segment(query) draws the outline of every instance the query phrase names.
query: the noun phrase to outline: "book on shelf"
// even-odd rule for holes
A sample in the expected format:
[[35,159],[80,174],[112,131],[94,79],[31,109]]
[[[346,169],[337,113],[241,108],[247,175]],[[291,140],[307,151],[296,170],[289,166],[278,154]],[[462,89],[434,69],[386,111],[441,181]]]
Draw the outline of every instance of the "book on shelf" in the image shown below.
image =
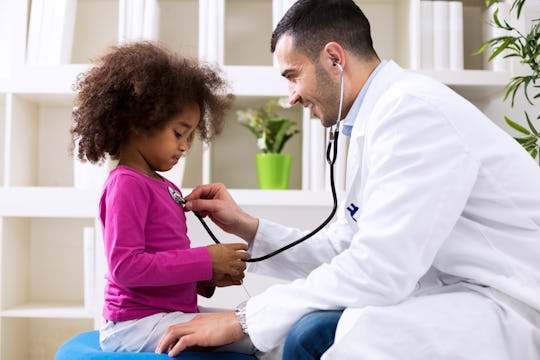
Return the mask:
[[143,25],[142,34],[144,39],[154,40],[154,41],[158,40],[159,32],[159,20],[160,14],[158,2],[157,0],[145,0],[145,5],[143,17]]
[[410,69],[415,70],[419,70],[421,67],[421,34],[422,20],[421,16],[420,1],[410,1],[409,6],[409,17],[408,28],[410,41],[409,48],[409,57]]
[[200,14],[199,19],[199,58],[205,61],[223,64],[224,60],[224,34],[222,30],[224,27],[224,16],[225,8],[223,0],[199,0],[199,10]]
[[450,33],[449,28],[449,2],[445,0],[434,0],[433,3],[433,68],[436,70],[440,70],[449,69],[449,60],[450,55],[449,46]]
[[283,16],[296,0],[273,0],[272,4],[273,8],[272,7],[273,23],[273,29],[275,28]]
[[421,0],[419,8],[420,12],[420,28],[419,26],[420,34],[420,65],[422,69],[432,69],[434,64],[433,53],[434,39],[433,26],[433,1],[429,0]]
[[125,42],[141,40],[158,40],[159,26],[159,5],[157,0],[120,0],[119,5],[119,19],[118,34],[119,42]]
[[[283,16],[296,0],[273,0],[272,3],[272,29],[275,29],[277,25]],[[277,61],[274,53],[273,56],[273,60],[274,66],[277,66]]]
[[[417,22],[419,26],[410,25],[410,35],[412,43],[411,51],[416,48],[420,54],[419,58],[420,68],[425,69],[445,70],[449,69],[454,70],[459,70],[463,69],[463,5],[462,1],[452,0],[412,0],[410,8],[410,22]],[[419,38],[419,46],[415,44],[414,40]],[[414,70],[415,61],[411,61],[411,66]],[[415,59],[414,54],[411,54],[411,59]],[[413,31],[420,31],[419,35]]]
[[[507,31],[499,28],[495,26],[493,18],[495,12],[498,8],[498,17],[502,22],[506,21],[511,22],[509,18],[510,14],[510,4],[507,2],[501,2],[499,3],[494,3],[483,11],[482,18],[483,16],[482,38],[483,42],[493,38],[507,35]],[[493,71],[508,71],[508,62],[504,59],[503,54],[501,54],[490,61],[489,58],[492,54],[493,50],[489,49],[482,53],[483,63],[483,68]]]
[[463,35],[464,37],[463,22],[463,3],[460,1],[451,0],[449,3],[449,68],[452,70],[462,70],[464,67],[464,42]]
[[0,78],[7,78],[10,73],[11,64],[12,56],[12,37],[10,36],[11,26],[12,28],[11,19],[12,17],[9,10],[7,2],[0,2],[0,44],[2,44],[2,56],[0,56]]
[[70,63],[71,57],[71,51],[73,40],[77,2],[76,0],[58,0],[54,1],[38,0],[33,0],[31,3],[26,54],[26,60],[28,64],[37,65],[55,65],[59,64]]

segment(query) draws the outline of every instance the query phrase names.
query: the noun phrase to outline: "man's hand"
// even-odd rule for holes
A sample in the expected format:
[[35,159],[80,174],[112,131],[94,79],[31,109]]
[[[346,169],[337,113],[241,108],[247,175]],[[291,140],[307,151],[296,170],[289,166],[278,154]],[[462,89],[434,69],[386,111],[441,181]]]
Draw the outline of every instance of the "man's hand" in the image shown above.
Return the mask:
[[247,241],[248,243],[252,241],[256,233],[258,226],[258,219],[246,213],[239,207],[223,184],[215,184],[200,185],[184,198],[188,202],[184,205],[186,210],[197,211],[200,215],[204,217],[208,216],[213,222],[226,232],[234,234]]
[[238,321],[234,312],[224,312],[218,313],[199,315],[188,322],[170,326],[160,340],[156,349],[156,353],[167,353],[171,357],[177,356],[180,352],[184,351],[187,347],[196,346],[208,347],[225,345],[243,339],[245,336]]

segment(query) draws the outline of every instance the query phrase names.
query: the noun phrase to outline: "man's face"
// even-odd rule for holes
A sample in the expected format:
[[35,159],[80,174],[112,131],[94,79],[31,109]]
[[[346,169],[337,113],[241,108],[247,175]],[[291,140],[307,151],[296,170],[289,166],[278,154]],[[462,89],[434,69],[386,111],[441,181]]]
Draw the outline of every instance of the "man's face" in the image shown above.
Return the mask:
[[303,53],[295,49],[292,37],[285,34],[277,41],[275,52],[281,74],[288,80],[289,102],[292,104],[299,102],[305,107],[310,108],[312,114],[320,119],[323,126],[330,127],[336,123],[339,105],[339,79],[334,80],[319,60],[315,64]]

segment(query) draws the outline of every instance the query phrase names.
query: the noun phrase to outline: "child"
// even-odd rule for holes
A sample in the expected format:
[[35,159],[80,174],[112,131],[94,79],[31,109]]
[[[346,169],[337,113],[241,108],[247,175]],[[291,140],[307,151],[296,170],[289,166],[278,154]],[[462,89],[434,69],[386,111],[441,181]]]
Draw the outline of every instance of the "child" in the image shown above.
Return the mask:
[[118,162],[105,183],[99,206],[99,216],[102,224],[108,269],[103,315],[107,323],[100,331],[100,344],[104,351],[153,352],[160,338],[168,326],[189,320],[198,313],[197,293],[210,298],[216,286],[239,285],[244,275],[245,263],[241,260],[249,257],[246,244],[223,244],[192,248],[188,237],[184,211],[170,196],[168,186],[180,191],[175,185],[156,172],[170,170],[188,150],[196,133],[205,143],[221,131],[225,112],[230,108],[232,98],[226,95],[227,85],[216,70],[188,59],[182,58],[153,43],[140,42],[115,47],[101,58],[94,67],[78,78],[76,84],[77,96],[72,133],[73,141],[79,141],[78,158],[95,163],[105,160],[107,154]]

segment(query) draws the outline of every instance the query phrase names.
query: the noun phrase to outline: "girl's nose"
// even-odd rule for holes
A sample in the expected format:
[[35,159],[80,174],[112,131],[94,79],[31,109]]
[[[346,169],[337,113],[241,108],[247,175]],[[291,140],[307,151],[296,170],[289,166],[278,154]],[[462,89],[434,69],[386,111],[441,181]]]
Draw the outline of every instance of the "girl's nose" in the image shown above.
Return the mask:
[[189,142],[187,138],[181,138],[178,144],[178,146],[179,150],[183,153],[189,150]]

